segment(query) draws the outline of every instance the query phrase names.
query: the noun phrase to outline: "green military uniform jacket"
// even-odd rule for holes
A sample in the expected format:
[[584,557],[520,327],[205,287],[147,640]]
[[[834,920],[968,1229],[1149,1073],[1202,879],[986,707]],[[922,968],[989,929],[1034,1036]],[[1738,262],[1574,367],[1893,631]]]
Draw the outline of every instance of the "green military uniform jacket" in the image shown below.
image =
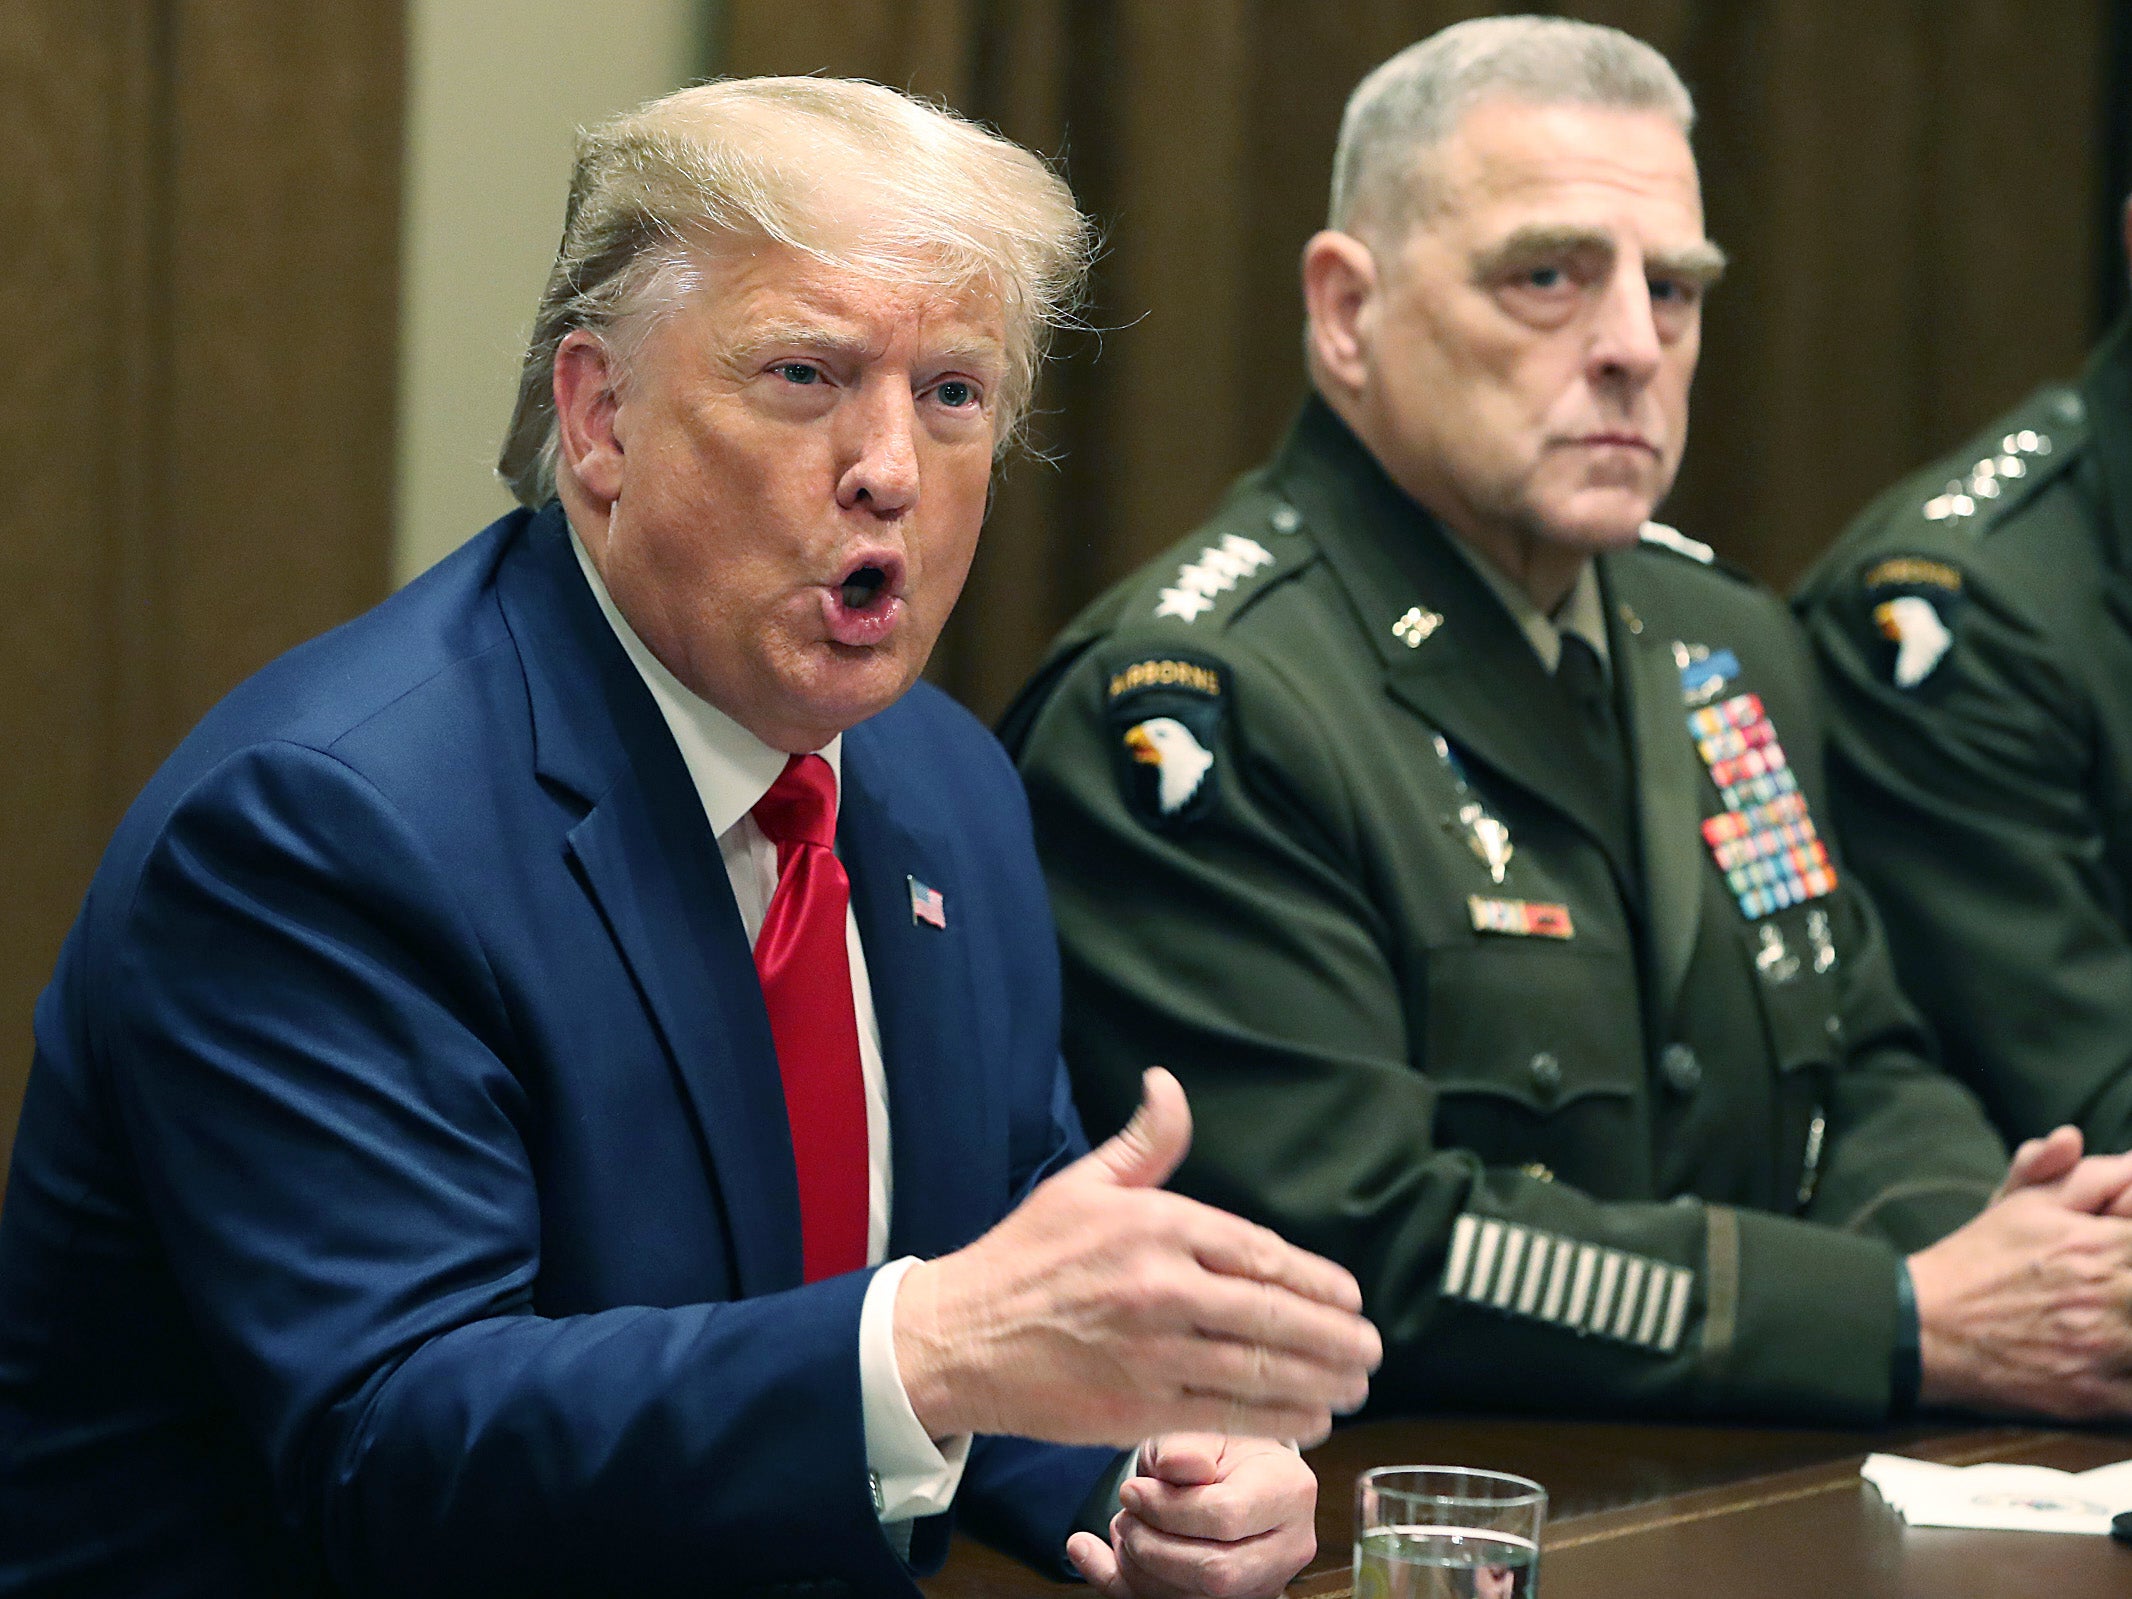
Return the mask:
[[1171,1067],[1190,1094],[1196,1137],[1175,1184],[1353,1268],[1388,1346],[1373,1408],[1508,1406],[1575,1412],[1674,1412],[1870,1423],[1887,1413],[1898,1328],[1898,1260],[1977,1212],[2003,1170],[2003,1151],[1972,1099],[1923,1058],[1921,1029],[1896,991],[1873,914],[1849,885],[1763,916],[1744,916],[1700,832],[1723,806],[1688,731],[1683,660],[1714,708],[1760,694],[1818,819],[1824,812],[1808,667],[1788,615],[1764,590],[1690,556],[1647,546],[1598,560],[1637,796],[1635,823],[1601,798],[1604,781],[1556,685],[1483,579],[1321,403],[1312,401],[1271,467],[1245,478],[1208,525],[1073,623],[1002,729],[1023,767],[1066,958],[1066,1054],[1092,1131],[1123,1120],[1149,1063]]
[[2132,563],[2132,321],[2110,335],[2077,387],[2048,386],[1950,456],[1890,489],[1839,540],[1798,596],[1828,688],[1834,795],[1853,862],[1881,905],[1904,984],[1939,1032],[1949,1068],[1973,1086],[2010,1138],[2033,1136],[2066,1121],[2082,1126],[2093,1150],[2132,1149]]

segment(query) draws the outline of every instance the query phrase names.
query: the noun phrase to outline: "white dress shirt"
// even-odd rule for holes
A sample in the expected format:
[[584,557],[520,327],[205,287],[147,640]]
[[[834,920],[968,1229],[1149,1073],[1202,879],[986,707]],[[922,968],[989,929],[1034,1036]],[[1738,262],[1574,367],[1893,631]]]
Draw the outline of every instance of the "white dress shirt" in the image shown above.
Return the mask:
[[[686,688],[651,653],[617,609],[573,528],[572,548],[600,609],[646,684],[679,749],[718,845],[751,948],[760,931],[777,879],[777,850],[750,814],[786,766],[787,758]],[[962,1476],[970,1441],[967,1435],[935,1443],[915,1416],[897,1368],[893,1336],[893,1308],[898,1285],[916,1257],[905,1257],[880,1267],[861,1305],[859,1353],[867,1460],[874,1479],[876,1511],[885,1524],[946,1511]],[[865,958],[855,919],[847,906],[846,932],[866,1103],[869,1161],[868,1264],[879,1265],[885,1257],[892,1201],[891,1141],[884,1065]],[[841,785],[841,735],[819,750]]]

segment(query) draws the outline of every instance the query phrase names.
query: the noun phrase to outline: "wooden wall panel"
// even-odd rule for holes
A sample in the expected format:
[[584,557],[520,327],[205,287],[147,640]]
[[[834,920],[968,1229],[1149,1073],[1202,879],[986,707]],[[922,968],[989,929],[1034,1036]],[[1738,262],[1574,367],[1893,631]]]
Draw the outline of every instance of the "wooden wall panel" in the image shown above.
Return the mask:
[[0,906],[0,1150],[8,1149],[31,1050],[30,1010],[110,831],[145,777],[213,700],[266,659],[382,596],[387,577],[400,93],[400,10],[366,0],[319,0],[297,8],[263,0],[9,0],[0,43],[0,258],[14,295],[10,383],[0,386],[0,433],[11,445],[8,491],[0,500],[0,748],[0,806],[9,868]]

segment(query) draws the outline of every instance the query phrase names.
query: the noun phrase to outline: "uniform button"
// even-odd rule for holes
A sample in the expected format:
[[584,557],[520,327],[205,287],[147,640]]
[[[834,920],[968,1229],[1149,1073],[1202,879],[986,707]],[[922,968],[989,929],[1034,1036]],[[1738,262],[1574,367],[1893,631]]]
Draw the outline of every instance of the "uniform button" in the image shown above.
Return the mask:
[[1676,1092],[1685,1095],[1694,1093],[1701,1084],[1703,1072],[1698,1056],[1690,1046],[1676,1042],[1666,1046],[1661,1054],[1660,1067],[1665,1080]]
[[1840,1016],[1832,1014],[1826,1018],[1825,1027],[1826,1032],[1831,1041],[1837,1045],[1841,1046],[1844,1036],[1844,1025]]
[[1294,534],[1301,525],[1301,516],[1291,505],[1281,504],[1273,508],[1269,516],[1269,523],[1275,531],[1282,534]]
[[1561,1065],[1556,1055],[1548,1051],[1539,1051],[1532,1056],[1529,1063],[1529,1072],[1534,1085],[1543,1093],[1551,1095],[1559,1088],[1562,1078]]

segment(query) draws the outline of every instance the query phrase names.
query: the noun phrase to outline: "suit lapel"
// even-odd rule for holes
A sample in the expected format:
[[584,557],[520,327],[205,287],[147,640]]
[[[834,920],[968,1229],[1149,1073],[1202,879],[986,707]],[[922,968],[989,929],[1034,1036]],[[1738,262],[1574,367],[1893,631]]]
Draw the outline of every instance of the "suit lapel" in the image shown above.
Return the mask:
[[747,1296],[800,1284],[802,1264],[797,1186],[780,1078],[753,961],[720,856],[683,761],[649,694],[576,568],[560,512],[552,506],[535,520],[500,581],[500,597],[526,674],[539,774],[586,800],[588,808],[562,841],[641,992],[670,1056],[724,1200],[737,1289]]
[[[738,1286],[743,1296],[798,1286],[803,1276],[797,1181],[780,1076],[751,953],[717,849],[699,808],[690,816],[667,816],[632,775],[624,777],[569,835],[568,844],[662,1034],[703,1138],[727,1209]],[[673,789],[694,804],[694,790],[681,785]]]
[[[972,1217],[994,1215],[1006,1186],[1006,1134],[997,1097],[984,1075],[972,943],[981,888],[964,879],[949,839],[915,821],[913,803],[896,804],[896,755],[876,725],[863,723],[844,737],[839,837],[880,1031],[890,1110],[893,1182],[890,1254],[937,1255],[967,1242]],[[945,930],[918,921],[912,913],[910,878],[942,893],[947,923]]]
[[[1687,736],[1680,670],[1672,641],[1648,624],[1635,631],[1622,624],[1617,607],[1609,620],[1609,649],[1621,675],[1626,723],[1637,780],[1641,851],[1646,889],[1646,934],[1651,952],[1652,1016],[1660,1021],[1670,1016],[1696,945],[1702,901],[1704,858],[1701,836],[1703,772]],[[1628,563],[1601,558],[1602,580],[1610,599],[1619,599],[1637,616],[1656,614],[1657,605],[1638,592]]]

